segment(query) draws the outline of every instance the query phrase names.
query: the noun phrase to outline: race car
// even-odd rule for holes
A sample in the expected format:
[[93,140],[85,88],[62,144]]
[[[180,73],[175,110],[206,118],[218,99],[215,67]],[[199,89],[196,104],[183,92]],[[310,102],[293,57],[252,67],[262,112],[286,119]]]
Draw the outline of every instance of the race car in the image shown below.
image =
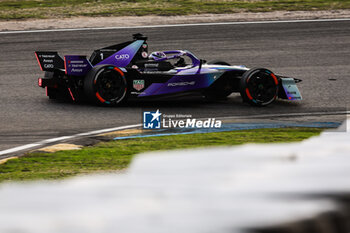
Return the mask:
[[46,90],[46,95],[51,99],[68,97],[73,101],[82,101],[87,100],[93,103],[104,105],[118,105],[132,99],[136,100],[169,97],[175,97],[197,93],[209,99],[222,99],[234,92],[239,92],[243,101],[255,106],[265,106],[270,104],[278,98],[289,100],[302,100],[301,95],[296,85],[301,79],[280,76],[265,68],[255,68],[249,69],[244,66],[233,66],[223,61],[218,60],[210,62],[197,58],[194,54],[186,50],[158,51],[148,54],[147,37],[139,33],[133,35],[133,40],[95,50],[89,58],[81,55],[67,55],[63,58],[56,52],[36,51],[35,54],[41,70],[46,72],[44,76],[38,79],[38,85]]

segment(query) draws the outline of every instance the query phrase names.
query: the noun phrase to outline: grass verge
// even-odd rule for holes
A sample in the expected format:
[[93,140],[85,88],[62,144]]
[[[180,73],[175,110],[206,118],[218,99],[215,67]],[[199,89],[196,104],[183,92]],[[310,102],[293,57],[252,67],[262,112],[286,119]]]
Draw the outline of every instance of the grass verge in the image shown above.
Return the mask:
[[6,20],[13,19],[42,18],[58,18],[77,16],[131,16],[154,15],[164,15],[162,16],[213,13],[232,13],[245,11],[256,12],[263,12],[281,10],[291,11],[300,10],[323,10],[346,9],[350,9],[350,0],[255,0],[158,0],[0,0],[0,19]]
[[53,153],[48,153],[36,152],[27,154],[26,156],[15,159],[9,160],[5,163],[0,165],[0,182],[7,181],[13,181],[43,179],[59,179],[72,176],[79,174],[86,174],[100,172],[110,172],[126,168],[131,161],[133,156],[138,153],[152,151],[191,148],[207,146],[237,145],[245,143],[293,142],[302,140],[319,134],[322,130],[318,128],[280,128],[278,129],[262,129],[226,132],[167,136],[132,139],[100,143],[92,147],[86,147],[81,150],[62,151]]

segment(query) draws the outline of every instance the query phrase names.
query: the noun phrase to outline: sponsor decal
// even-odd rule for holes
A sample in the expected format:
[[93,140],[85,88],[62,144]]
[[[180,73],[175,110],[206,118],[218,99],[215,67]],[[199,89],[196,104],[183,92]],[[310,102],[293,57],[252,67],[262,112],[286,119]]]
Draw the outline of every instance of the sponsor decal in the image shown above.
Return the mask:
[[145,68],[155,68],[159,67],[159,63],[145,63]]
[[84,56],[69,55],[65,56],[65,62],[66,74],[71,75],[76,75],[80,76],[86,74],[92,67],[88,60],[87,60],[85,56]]
[[56,55],[55,55],[42,54],[38,56],[41,58],[41,57],[44,58],[55,58]]
[[144,129],[177,128],[222,128],[222,121],[214,118],[200,119],[193,118],[192,115],[184,114],[171,114],[173,115],[162,114],[159,110],[153,111],[143,112],[143,127]]
[[150,71],[143,71],[140,73],[147,74],[161,74],[165,73],[162,71],[152,70]]
[[88,65],[84,60],[68,60],[68,68],[71,69],[70,72],[79,73],[83,73],[84,69],[85,69],[89,66]]
[[54,65],[52,64],[43,64],[44,66],[44,68],[54,68]]
[[87,67],[87,64],[70,64],[72,65],[68,65],[68,67],[80,68],[84,68]]
[[143,92],[141,92],[131,91],[130,94],[135,95],[140,95],[145,93]]
[[145,50],[147,48],[147,44],[143,44],[142,46]]
[[68,63],[77,64],[84,64],[84,61],[82,60],[69,60]]
[[142,52],[142,56],[143,58],[147,58],[148,57],[148,53],[146,52]]
[[118,55],[119,54],[115,55],[115,59],[118,60],[125,60],[130,58],[129,54],[124,54]]
[[143,89],[145,85],[143,84],[145,84],[144,80],[133,80],[133,88],[138,91],[142,90]]
[[161,117],[162,113],[159,112],[159,108],[156,112],[143,112],[143,128],[146,129],[159,129],[161,126]]
[[191,85],[191,86],[195,85],[195,81],[190,81],[192,82],[182,82],[168,83],[168,86],[173,86],[171,87],[178,86],[187,86]]

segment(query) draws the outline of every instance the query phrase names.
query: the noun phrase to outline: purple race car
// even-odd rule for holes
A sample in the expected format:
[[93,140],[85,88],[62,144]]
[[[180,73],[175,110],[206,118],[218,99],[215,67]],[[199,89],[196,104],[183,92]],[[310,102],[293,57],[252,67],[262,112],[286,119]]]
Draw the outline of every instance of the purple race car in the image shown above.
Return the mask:
[[192,94],[196,93],[211,99],[222,99],[234,92],[239,92],[245,102],[257,106],[264,106],[270,104],[277,98],[292,100],[301,100],[302,98],[296,84],[302,80],[276,75],[266,68],[257,68],[249,69],[244,66],[232,66],[222,61],[207,62],[198,58],[190,52],[185,50],[177,50],[148,53],[147,37],[140,34],[135,34],[132,41],[126,42],[95,50],[88,60],[86,56],[66,55],[63,60],[56,52],[34,52],[42,71],[45,71],[45,77],[37,79],[39,86],[46,89],[46,95],[51,99],[63,97],[68,97],[74,101],[87,99],[92,102],[105,105],[116,105],[131,99],[157,98]]

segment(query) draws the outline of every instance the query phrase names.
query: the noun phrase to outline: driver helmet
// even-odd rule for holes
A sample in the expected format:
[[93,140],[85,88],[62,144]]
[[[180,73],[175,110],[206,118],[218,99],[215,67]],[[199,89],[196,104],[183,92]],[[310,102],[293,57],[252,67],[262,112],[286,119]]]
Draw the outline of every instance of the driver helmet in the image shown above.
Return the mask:
[[163,52],[153,52],[149,55],[149,59],[154,60],[158,60],[164,58],[166,58],[166,54]]

